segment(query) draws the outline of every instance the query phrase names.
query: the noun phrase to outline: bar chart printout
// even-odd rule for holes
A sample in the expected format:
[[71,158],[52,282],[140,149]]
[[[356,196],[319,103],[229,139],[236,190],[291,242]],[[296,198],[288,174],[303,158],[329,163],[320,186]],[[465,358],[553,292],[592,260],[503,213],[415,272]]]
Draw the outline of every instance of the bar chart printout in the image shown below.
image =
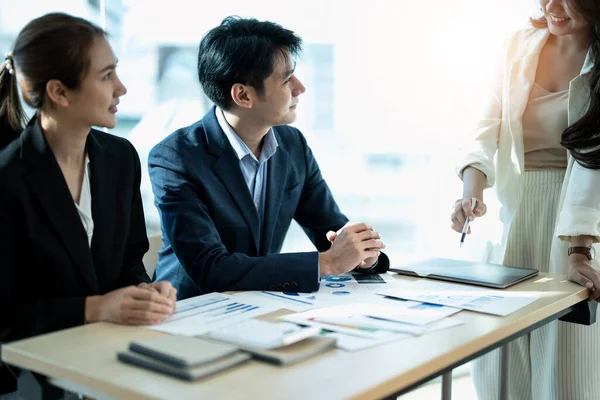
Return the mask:
[[220,293],[212,293],[187,299],[177,302],[176,310],[172,316],[159,325],[147,327],[151,329],[167,333],[191,336],[195,336],[239,322],[251,318],[274,311],[274,307],[252,304],[247,301],[242,302],[238,300],[233,296]]

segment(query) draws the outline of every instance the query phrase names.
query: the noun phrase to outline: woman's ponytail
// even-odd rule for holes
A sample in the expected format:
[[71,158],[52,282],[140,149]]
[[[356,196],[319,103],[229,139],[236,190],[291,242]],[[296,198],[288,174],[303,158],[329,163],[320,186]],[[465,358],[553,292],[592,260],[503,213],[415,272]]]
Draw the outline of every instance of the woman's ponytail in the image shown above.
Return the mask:
[[19,95],[13,54],[7,51],[4,62],[0,64],[0,150],[19,136],[24,127],[26,120],[26,116],[21,103]]

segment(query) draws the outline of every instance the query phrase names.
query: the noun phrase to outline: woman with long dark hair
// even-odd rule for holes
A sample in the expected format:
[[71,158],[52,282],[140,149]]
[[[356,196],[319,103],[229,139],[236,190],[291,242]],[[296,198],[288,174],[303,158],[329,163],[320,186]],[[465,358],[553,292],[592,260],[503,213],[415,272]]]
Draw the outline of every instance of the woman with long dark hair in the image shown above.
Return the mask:
[[[116,73],[117,60],[102,29],[83,19],[60,13],[52,13],[33,20],[22,29],[0,67],[0,142],[4,148],[0,153],[0,255],[0,343],[11,341],[97,321],[131,324],[156,324],[171,315],[175,306],[176,292],[168,282],[151,283],[141,260],[148,247],[140,193],[140,163],[136,151],[127,140],[95,130],[92,126],[114,128],[119,98],[127,92]],[[18,95],[17,84],[21,89],[24,100],[37,111],[24,129],[25,116]]]
[[[570,279],[590,289],[590,300],[600,299],[600,266],[594,258],[595,245],[600,239],[600,99],[600,3],[596,0],[539,0],[542,16],[531,21],[533,26],[519,32],[508,41],[484,117],[478,124],[473,141],[468,145],[458,166],[458,172],[463,182],[463,197],[456,201],[451,217],[453,229],[460,232],[465,221],[491,214],[476,224],[479,235],[486,234],[487,243],[481,246],[483,260],[509,265],[536,268],[543,272],[568,275]],[[595,366],[600,356],[600,325],[585,326],[558,321],[534,331],[509,344],[509,393],[511,399],[597,399],[600,392],[600,374]],[[498,350],[476,360],[473,364],[473,379],[480,399],[496,399],[498,389]],[[484,189],[494,187],[499,205],[488,209],[484,201]],[[485,229],[487,221],[501,221],[500,229]],[[474,211],[471,206],[472,197],[479,200],[479,206]]]

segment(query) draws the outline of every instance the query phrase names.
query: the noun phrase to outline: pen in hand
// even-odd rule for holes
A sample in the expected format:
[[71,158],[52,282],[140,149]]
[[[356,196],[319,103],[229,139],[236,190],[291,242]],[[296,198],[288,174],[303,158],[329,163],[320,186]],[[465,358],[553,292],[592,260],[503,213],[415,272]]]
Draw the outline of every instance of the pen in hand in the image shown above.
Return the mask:
[[[467,216],[461,233],[460,246],[461,247],[464,242],[469,226],[470,220],[468,216]],[[471,198],[472,211],[473,210],[474,212],[478,205],[478,200],[475,198]]]

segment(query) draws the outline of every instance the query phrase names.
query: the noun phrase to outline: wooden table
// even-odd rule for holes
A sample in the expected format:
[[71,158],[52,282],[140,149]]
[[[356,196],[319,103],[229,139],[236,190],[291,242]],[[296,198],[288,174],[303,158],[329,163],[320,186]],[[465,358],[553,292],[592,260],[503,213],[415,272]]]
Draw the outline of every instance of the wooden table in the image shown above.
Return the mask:
[[[587,290],[569,281],[563,276],[541,275],[507,290],[512,291],[535,292],[541,295],[540,299],[505,318],[464,311],[453,317],[462,320],[465,324],[448,329],[351,353],[335,349],[297,365],[278,367],[254,360],[213,377],[193,383],[188,383],[121,363],[116,360],[116,351],[125,350],[130,341],[157,338],[164,334],[142,328],[100,323],[75,328],[3,345],[1,358],[8,363],[62,381],[73,383],[85,393],[117,398],[136,399],[334,399],[344,398],[367,399],[392,397],[405,392],[430,379],[443,374],[448,378],[452,369],[570,312],[576,304],[586,304]],[[443,387],[447,392],[449,381],[445,378]],[[397,277],[401,280],[409,281],[415,278]]]

